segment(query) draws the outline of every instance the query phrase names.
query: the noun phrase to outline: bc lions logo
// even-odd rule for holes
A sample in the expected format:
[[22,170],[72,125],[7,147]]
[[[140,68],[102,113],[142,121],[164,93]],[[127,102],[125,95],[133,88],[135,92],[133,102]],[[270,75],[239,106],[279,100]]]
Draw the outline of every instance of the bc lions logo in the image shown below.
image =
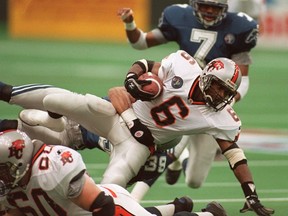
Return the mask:
[[25,148],[25,144],[24,140],[20,139],[12,142],[12,146],[10,147],[9,148],[10,153],[9,154],[9,158],[11,157],[15,157],[16,159],[20,159],[22,157],[23,153],[23,149]]
[[61,156],[61,161],[63,162],[63,166],[67,163],[72,163],[73,162],[73,158],[71,153],[68,151],[66,151],[62,153]]
[[224,63],[223,62],[219,60],[214,60],[216,61],[212,61],[209,65],[207,71],[213,70],[214,69],[219,70],[224,68]]

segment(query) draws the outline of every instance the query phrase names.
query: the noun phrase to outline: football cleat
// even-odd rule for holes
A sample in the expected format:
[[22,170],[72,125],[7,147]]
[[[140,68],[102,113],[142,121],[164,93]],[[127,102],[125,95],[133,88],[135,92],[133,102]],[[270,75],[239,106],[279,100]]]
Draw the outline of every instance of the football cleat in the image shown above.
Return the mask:
[[169,168],[168,166],[165,174],[165,177],[167,184],[172,185],[174,185],[178,180],[180,176],[182,169],[178,170],[173,170],[169,169]]
[[181,172],[181,170],[183,170],[185,176],[185,171],[187,166],[188,158],[185,158],[182,162],[182,168],[183,169],[174,170],[170,169],[168,165],[165,176],[166,181],[169,185],[173,185],[174,184],[179,180]]
[[206,207],[207,208],[202,209],[202,212],[209,212],[213,214],[213,216],[227,216],[227,214],[225,210],[221,204],[214,201],[209,203],[208,203]]
[[30,126],[43,126],[48,128],[52,130],[57,132],[61,132],[64,130],[65,126],[66,123],[64,118],[63,117],[59,118],[56,119],[49,116],[48,112],[40,110],[34,109],[25,109],[27,110],[22,110],[19,115],[20,120],[24,122],[26,124]]
[[175,209],[174,214],[178,212],[186,211],[187,212],[191,212],[193,209],[193,205],[194,207],[193,201],[187,196],[186,196],[179,198],[175,198],[173,202],[167,204],[173,204],[175,205]]

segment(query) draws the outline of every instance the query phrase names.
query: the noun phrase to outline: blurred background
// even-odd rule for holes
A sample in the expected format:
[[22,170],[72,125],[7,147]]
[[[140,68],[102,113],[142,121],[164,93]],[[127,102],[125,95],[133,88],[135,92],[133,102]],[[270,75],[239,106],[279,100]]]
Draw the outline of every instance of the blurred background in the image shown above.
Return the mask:
[[[132,49],[127,41],[122,21],[116,14],[117,10],[123,7],[129,7],[133,9],[137,26],[146,31],[156,27],[162,10],[168,5],[176,3],[188,3],[188,0],[183,1],[161,0],[61,0],[0,0],[0,81],[14,85],[33,83],[41,83],[50,84],[65,88],[81,93],[90,93],[105,97],[109,88],[118,85],[122,85],[125,76],[132,63],[139,59],[145,58],[159,61],[168,54],[178,49],[176,44],[171,43],[141,51]],[[239,140],[239,145],[245,149],[252,169],[256,177],[256,183],[259,188],[258,192],[265,204],[276,209],[276,215],[287,216],[288,206],[288,83],[288,0],[266,0],[266,4],[260,16],[259,22],[261,29],[258,45],[251,52],[253,60],[249,73],[250,81],[250,87],[247,96],[238,104],[234,106],[242,121],[242,133]],[[216,162],[203,188],[196,190],[187,190],[182,176],[181,183],[174,186],[168,186],[165,182],[164,177],[151,189],[143,201],[144,205],[166,202],[179,195],[187,194],[195,198],[196,210],[210,199],[218,200],[228,209],[229,215],[236,216],[243,203],[243,196],[232,173],[228,169],[225,161]],[[98,183],[107,161],[108,157],[102,153],[90,150],[82,152],[90,173]],[[0,118],[17,118],[20,108],[0,102]],[[224,173],[228,175],[218,175]],[[249,213],[245,215],[254,215]]]
[[[64,0],[60,1],[54,0],[0,0],[0,21],[2,24],[2,28],[7,28],[9,36],[13,38],[37,38],[50,39],[79,40],[102,41],[125,42],[126,40],[120,20],[116,15],[116,11],[122,7],[128,7],[132,8],[136,15],[137,24],[145,31],[157,26],[159,17],[164,7],[174,3],[188,3],[188,0],[160,0],[156,1],[150,0],[125,0],[121,1],[113,0],[103,2],[99,0]],[[261,10],[261,17],[259,21],[261,25],[261,37],[258,45],[271,47],[275,47],[276,43],[280,47],[287,47],[288,29],[288,4],[286,0],[266,0],[265,8],[251,8],[245,9],[247,13],[252,16],[257,11]],[[246,0],[238,0],[241,2],[250,2]],[[236,0],[230,0],[231,3]]]

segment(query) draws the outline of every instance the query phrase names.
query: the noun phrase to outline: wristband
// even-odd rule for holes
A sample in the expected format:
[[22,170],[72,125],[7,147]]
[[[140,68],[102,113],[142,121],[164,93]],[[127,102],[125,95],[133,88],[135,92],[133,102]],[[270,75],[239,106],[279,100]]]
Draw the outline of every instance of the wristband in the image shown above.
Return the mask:
[[245,182],[241,184],[242,189],[246,198],[252,196],[258,197],[256,192],[256,188],[253,181],[248,181],[250,182]]
[[129,23],[124,23],[125,29],[125,30],[132,31],[136,29],[136,25],[135,21],[133,21]]
[[136,115],[135,114],[133,109],[131,108],[128,109],[121,113],[121,116],[123,120],[124,120],[130,130],[131,127],[133,127],[133,120],[137,119]]

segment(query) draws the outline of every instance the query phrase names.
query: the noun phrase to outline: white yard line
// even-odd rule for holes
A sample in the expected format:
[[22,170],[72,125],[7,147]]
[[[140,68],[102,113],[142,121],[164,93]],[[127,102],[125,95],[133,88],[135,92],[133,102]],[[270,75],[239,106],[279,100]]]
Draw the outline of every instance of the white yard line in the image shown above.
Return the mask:
[[[171,200],[145,200],[141,201],[141,204],[161,204],[171,202]],[[264,202],[287,202],[288,200],[288,198],[261,198],[261,201]],[[217,202],[222,203],[236,203],[240,202],[243,203],[244,199],[234,199],[228,198],[230,199],[217,199]],[[215,199],[193,199],[193,202],[196,203],[204,203],[206,204],[212,201],[215,201]]]

